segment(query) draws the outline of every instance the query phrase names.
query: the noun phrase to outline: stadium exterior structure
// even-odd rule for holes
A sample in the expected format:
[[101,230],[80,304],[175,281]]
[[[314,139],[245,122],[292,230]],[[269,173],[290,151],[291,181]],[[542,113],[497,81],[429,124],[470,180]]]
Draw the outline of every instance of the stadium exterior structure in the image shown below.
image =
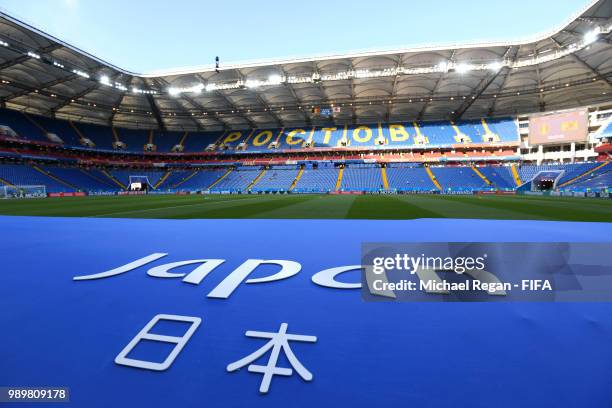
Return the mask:
[[[0,161],[0,183],[8,186],[45,184],[49,193],[87,191],[91,193],[127,189],[126,172],[151,174],[145,184],[158,191],[273,192],[377,192],[388,191],[449,193],[520,189],[531,181],[547,184],[549,179],[535,180],[541,172],[554,180],[554,189],[608,191],[612,108],[609,94],[612,83],[612,0],[592,1],[561,27],[524,41],[425,47],[225,65],[139,75],[116,67],[8,15],[0,13]],[[536,144],[528,133],[533,116],[579,108],[586,119],[584,138]],[[61,168],[80,165],[79,174]]]

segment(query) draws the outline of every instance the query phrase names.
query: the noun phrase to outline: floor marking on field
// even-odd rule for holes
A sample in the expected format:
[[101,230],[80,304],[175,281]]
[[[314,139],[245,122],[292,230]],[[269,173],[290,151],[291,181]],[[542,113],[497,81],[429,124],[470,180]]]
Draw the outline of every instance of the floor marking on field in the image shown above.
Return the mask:
[[104,217],[112,215],[136,213],[154,211],[186,207],[202,205],[204,204],[209,205],[213,205],[217,203],[225,203],[229,201],[233,201],[237,203],[245,201],[255,200],[259,198],[255,197],[252,197],[254,198],[234,199],[216,200],[213,202],[201,202],[181,205],[171,206],[167,206],[155,208],[140,209],[136,210],[121,211],[102,214],[88,216],[89,218]]

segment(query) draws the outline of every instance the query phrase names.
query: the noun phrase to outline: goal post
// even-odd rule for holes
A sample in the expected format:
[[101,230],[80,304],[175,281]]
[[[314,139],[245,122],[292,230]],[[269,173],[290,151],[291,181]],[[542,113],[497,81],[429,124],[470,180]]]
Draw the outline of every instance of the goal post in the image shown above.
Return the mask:
[[0,187],[0,199],[19,198],[43,198],[47,197],[46,186],[44,185],[16,185],[12,186],[4,185]]
[[130,175],[129,178],[128,190],[133,191],[147,191],[155,187],[149,182],[148,176]]

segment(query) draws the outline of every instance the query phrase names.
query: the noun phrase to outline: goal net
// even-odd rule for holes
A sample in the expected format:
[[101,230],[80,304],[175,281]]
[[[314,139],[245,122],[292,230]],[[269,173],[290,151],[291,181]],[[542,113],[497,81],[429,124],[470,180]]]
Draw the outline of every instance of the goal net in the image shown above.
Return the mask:
[[129,181],[128,190],[133,191],[148,191],[149,189],[153,189],[153,185],[149,181],[148,176],[135,176],[129,175]]
[[47,197],[45,185],[16,185],[14,186],[0,186],[0,199],[15,198],[43,198]]

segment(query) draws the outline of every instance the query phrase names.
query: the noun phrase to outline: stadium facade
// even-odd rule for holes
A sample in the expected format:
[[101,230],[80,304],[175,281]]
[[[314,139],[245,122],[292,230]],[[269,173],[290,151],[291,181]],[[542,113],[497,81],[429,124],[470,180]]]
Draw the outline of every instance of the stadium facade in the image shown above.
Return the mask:
[[542,192],[608,195],[612,180],[611,152],[612,121],[612,0],[593,1],[561,27],[524,41],[436,46],[273,61],[262,61],[143,74],[126,71],[72,46],[6,14],[0,15],[0,180],[3,196],[124,193],[134,190],[169,193],[203,192],[214,193],[491,193]]

